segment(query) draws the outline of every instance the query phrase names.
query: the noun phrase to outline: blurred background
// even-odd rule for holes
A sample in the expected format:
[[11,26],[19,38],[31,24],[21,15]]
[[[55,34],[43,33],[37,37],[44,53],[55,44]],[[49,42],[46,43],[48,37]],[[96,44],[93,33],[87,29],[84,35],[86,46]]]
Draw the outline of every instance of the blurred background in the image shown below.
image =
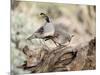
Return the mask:
[[[23,61],[26,59],[24,55],[21,51],[21,47],[23,47],[26,43],[31,46],[31,44],[23,40],[25,39],[29,36],[40,27],[44,24],[44,21],[41,19],[39,14],[42,12],[47,14],[51,19],[54,24],[57,25],[63,25],[65,30],[75,35],[72,39],[71,43],[69,44],[72,46],[76,46],[82,43],[89,41],[93,38],[96,37],[96,6],[90,5],[86,5],[72,4],[68,4],[52,3],[34,2],[28,1],[28,2],[12,0],[11,3],[11,70],[14,74],[14,75],[18,73],[29,73],[29,71],[25,71],[21,69],[18,69],[16,66],[23,64]],[[37,48],[40,44],[37,39],[32,42],[35,44],[35,47],[33,48],[37,49]],[[18,46],[20,41],[22,41],[24,42],[21,42],[20,49]]]

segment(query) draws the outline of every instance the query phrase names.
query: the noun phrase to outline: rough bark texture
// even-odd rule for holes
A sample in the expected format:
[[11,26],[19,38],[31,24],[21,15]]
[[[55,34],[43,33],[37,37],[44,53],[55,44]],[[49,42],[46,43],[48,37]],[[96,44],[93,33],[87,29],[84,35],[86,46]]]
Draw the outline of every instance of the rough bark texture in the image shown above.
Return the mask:
[[[96,51],[95,52],[96,48],[95,50],[96,46],[96,38],[93,39],[86,43],[81,44],[83,45],[77,45],[79,46],[72,48],[74,47],[69,46],[71,47],[64,46],[60,47],[58,47],[55,49],[51,51],[50,51],[43,49],[42,49],[38,55],[39,62],[36,65],[29,67],[27,65],[28,62],[31,62],[30,59],[35,58],[31,56],[31,57],[26,60],[25,64],[24,64],[21,66],[19,66],[25,70],[28,70],[32,72],[38,73],[49,72],[65,71],[71,71],[84,70],[88,70],[86,69],[92,70],[96,68],[96,62],[95,57],[96,59],[96,53],[95,55]],[[28,57],[29,57],[29,55],[25,55]]]

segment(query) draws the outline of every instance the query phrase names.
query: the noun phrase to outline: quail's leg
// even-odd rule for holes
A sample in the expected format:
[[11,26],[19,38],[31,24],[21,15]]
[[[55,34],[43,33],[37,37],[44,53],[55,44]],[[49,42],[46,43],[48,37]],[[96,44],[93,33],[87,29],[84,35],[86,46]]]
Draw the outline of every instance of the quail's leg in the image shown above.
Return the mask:
[[57,42],[52,39],[51,39],[57,47],[64,47],[66,45],[63,45]]
[[58,46],[57,42],[56,42],[52,39],[51,39],[57,47],[58,47]]

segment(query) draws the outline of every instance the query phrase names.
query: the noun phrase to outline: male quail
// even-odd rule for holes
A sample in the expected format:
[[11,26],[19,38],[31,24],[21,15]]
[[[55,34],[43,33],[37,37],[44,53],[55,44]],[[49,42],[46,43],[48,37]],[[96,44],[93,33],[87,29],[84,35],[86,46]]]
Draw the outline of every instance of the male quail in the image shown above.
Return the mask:
[[46,14],[42,13],[39,14],[45,19],[45,24],[42,26],[35,32],[29,37],[26,39],[30,40],[35,38],[44,39],[45,41],[51,39],[55,44],[55,41],[53,39],[55,31],[55,27],[52,22],[51,22],[49,18]]
[[52,23],[47,15],[43,13],[40,13],[40,14],[45,20],[46,21],[44,25],[41,27],[28,38],[26,39],[30,40],[36,38],[44,39],[45,41],[48,40],[52,40],[55,44],[56,46],[60,46],[65,43],[68,42],[70,42],[72,37],[73,36],[71,36],[66,32],[64,31],[63,33],[63,30],[60,25],[59,27],[56,26]]

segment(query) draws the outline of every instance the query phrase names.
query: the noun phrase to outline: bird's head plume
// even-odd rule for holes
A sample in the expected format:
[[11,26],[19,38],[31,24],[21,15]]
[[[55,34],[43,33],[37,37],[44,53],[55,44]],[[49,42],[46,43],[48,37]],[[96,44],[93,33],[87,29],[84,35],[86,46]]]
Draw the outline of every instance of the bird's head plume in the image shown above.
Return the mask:
[[46,22],[50,23],[48,22],[50,22],[49,18],[46,14],[42,13],[39,14],[46,20]]

